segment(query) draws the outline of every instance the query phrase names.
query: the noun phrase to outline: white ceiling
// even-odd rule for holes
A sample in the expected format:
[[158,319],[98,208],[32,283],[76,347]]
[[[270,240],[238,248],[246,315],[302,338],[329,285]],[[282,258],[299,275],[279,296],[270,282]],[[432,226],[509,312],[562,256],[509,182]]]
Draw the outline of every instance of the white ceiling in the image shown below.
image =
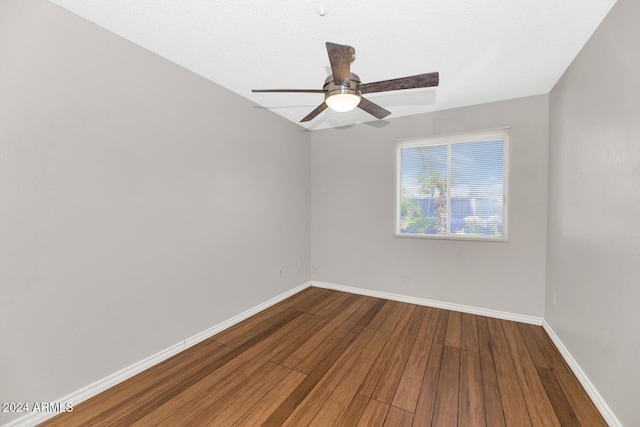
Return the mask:
[[[364,83],[437,71],[441,74],[439,87],[367,95],[368,99],[392,111],[390,118],[532,95],[548,93],[614,4],[615,0],[399,0],[393,2],[382,0],[266,0],[49,0],[54,3],[202,76],[296,123],[323,101],[323,94],[251,93],[252,88],[289,88],[320,89],[330,70],[325,41],[351,45],[356,48],[356,59],[350,67]],[[327,109],[312,121],[302,125],[309,129],[319,129],[377,120],[359,109],[346,113],[337,113]]]

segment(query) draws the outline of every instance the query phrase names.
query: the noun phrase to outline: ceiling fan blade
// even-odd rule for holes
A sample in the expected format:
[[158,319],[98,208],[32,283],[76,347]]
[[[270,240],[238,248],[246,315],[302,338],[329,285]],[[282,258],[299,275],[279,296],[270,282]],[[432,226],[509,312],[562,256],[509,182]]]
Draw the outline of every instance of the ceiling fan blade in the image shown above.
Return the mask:
[[391,112],[376,104],[364,98],[362,96],[358,107],[372,115],[378,119],[382,119],[392,113]]
[[283,93],[281,92],[300,93],[324,93],[324,90],[320,89],[252,89],[252,92],[256,93],[267,92],[278,92]]
[[321,104],[315,109],[301,120],[301,122],[306,122],[311,120],[314,118],[327,108],[327,104],[324,102]]
[[349,85],[351,80],[350,69],[350,64],[355,58],[355,50],[353,47],[346,45],[341,45],[329,42],[326,42],[326,46],[331,66],[334,82],[339,85]]
[[439,82],[439,75],[438,71],[433,73],[428,73],[412,76],[375,82],[360,85],[360,90],[362,94],[369,93],[388,91],[427,87],[438,86]]

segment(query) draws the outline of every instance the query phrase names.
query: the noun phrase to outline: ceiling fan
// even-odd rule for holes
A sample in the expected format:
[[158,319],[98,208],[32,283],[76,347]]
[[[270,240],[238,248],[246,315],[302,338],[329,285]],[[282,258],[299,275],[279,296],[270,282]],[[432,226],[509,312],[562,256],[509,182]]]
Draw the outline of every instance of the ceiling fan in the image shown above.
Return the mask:
[[328,107],[335,111],[342,112],[349,111],[357,107],[380,119],[388,116],[391,112],[363,97],[361,94],[427,87],[438,86],[440,73],[436,72],[363,84],[358,76],[350,71],[350,63],[355,60],[355,49],[351,46],[327,42],[326,45],[332,72],[325,80],[323,89],[255,89],[251,92],[282,92],[305,93],[324,93],[325,101],[300,121],[304,123],[313,119]]

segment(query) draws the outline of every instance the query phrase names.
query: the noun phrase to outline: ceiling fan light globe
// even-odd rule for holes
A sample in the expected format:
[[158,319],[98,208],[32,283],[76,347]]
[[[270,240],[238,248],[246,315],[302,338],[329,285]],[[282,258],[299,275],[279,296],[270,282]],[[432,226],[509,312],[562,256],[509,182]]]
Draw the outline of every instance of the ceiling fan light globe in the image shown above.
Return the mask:
[[337,112],[345,112],[350,111],[357,107],[360,102],[360,96],[356,94],[346,93],[339,93],[327,97],[325,101],[328,107]]

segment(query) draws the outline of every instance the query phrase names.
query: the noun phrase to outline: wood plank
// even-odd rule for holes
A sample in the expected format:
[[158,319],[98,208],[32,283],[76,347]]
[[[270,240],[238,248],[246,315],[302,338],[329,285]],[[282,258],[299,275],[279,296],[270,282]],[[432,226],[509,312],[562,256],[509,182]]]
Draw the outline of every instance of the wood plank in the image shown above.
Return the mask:
[[447,326],[445,337],[445,345],[452,347],[460,348],[461,342],[461,312],[449,311]]
[[477,316],[478,339],[482,376],[482,385],[485,407],[486,424],[490,427],[505,427],[505,422],[503,408],[491,346],[486,318]]
[[577,418],[574,411],[566,397],[562,389],[552,371],[549,369],[537,367],[538,372],[544,386],[560,422],[563,427],[579,427],[580,423]]
[[[215,399],[219,404],[223,403],[224,395],[238,391],[243,384],[243,379],[256,373],[267,364],[273,353],[279,351],[280,346],[286,346],[289,340],[296,336],[296,332],[303,333],[305,329],[305,322],[311,316],[305,313],[297,312],[297,316],[282,324],[269,333],[265,332],[259,337],[242,345],[229,353],[232,357],[201,369],[172,387],[170,391],[160,393],[157,389],[131,402],[139,408],[135,411],[128,414],[118,420],[119,424],[125,426],[136,426],[157,425],[163,422],[172,421],[179,419],[181,424],[185,424],[193,418],[199,415],[197,411],[209,406],[208,399]],[[216,411],[221,407],[215,406]]]
[[[294,409],[282,425],[284,427],[293,427],[303,425],[309,425],[332,393],[348,374],[350,370],[359,369],[354,365],[363,351],[371,347],[368,346],[376,331],[358,326],[360,332],[352,344],[344,352],[311,391],[307,395],[303,401]],[[327,413],[325,417],[330,418],[335,414]],[[364,356],[365,359],[370,358],[369,354]]]
[[607,426],[607,424],[598,410],[588,396],[586,392],[574,374],[561,371],[553,371],[554,374],[563,392],[575,413],[581,425],[585,427],[602,427]]
[[487,322],[497,376],[505,419],[506,425],[523,426],[532,426],[531,422],[516,373],[510,351],[499,319],[488,318]]
[[240,418],[245,415],[247,411],[259,402],[274,388],[274,384],[278,384],[293,371],[280,365],[268,363],[267,366],[273,365],[273,369],[255,384],[239,394],[235,400],[215,417],[211,419],[210,424],[220,427],[225,426],[231,426]]
[[377,300],[373,307],[370,310],[358,323],[359,326],[368,327],[372,321],[378,314],[382,308],[386,304],[386,300],[379,299],[381,300]]
[[[316,337],[311,337],[297,350],[282,363],[286,365],[295,354],[306,354],[302,360],[293,367],[297,371],[309,374],[324,358],[341,339],[346,333],[354,328],[363,328],[355,325],[364,317],[375,304],[375,299],[368,297],[363,297],[355,300],[353,304],[354,311],[340,324],[328,334],[319,333],[319,338],[324,337],[320,340],[316,340]],[[315,343],[314,347],[311,346]]]
[[[359,390],[359,393],[372,397],[381,378],[384,374],[395,350],[400,340],[403,330],[411,321],[413,312],[415,311],[416,306],[410,307],[403,305],[398,305],[397,310],[401,316],[389,338],[368,374],[364,380]],[[393,316],[395,317],[394,313],[390,313],[389,317]],[[380,328],[381,332],[386,329]]]
[[259,313],[261,316],[251,317],[232,326],[228,329],[223,331],[224,335],[216,335],[214,339],[218,342],[235,348],[267,329],[284,317],[288,316],[293,310],[274,311],[269,312],[270,316],[263,312]]
[[299,308],[297,309],[311,314],[317,314],[318,312],[334,302],[335,301],[342,296],[342,292],[327,289],[317,288],[313,289],[318,289],[323,291],[323,294],[316,297],[311,304]]
[[401,378],[396,391],[392,404],[394,406],[414,414],[420,392],[420,389],[428,360],[434,335],[437,318],[437,311],[429,307],[424,317]]
[[220,341],[218,337],[215,338],[216,341],[221,342],[231,347],[236,348],[254,339],[255,337],[272,328],[286,318],[290,317],[294,310],[284,310],[274,313],[274,315],[267,318],[263,318],[258,322],[250,321],[238,328],[234,333],[227,335],[225,341]]
[[477,323],[477,316],[472,314],[462,313],[461,316],[461,348],[469,350],[475,352],[479,352],[478,338]]
[[366,327],[373,329],[380,329],[380,327],[384,322],[391,312],[395,310],[396,302],[388,300],[384,300],[384,305],[383,303],[381,307],[377,314],[367,323]]
[[361,394],[356,393],[351,401],[337,427],[351,427],[357,424],[362,417],[370,398]]
[[458,422],[458,409],[459,393],[460,371],[460,349],[455,347],[445,346],[443,351],[441,371],[439,378],[433,418],[433,425],[438,426],[456,426]]
[[370,399],[364,412],[362,416],[357,425],[357,427],[372,427],[383,426],[387,413],[389,409],[389,405],[382,402],[377,401],[373,399]]
[[277,384],[256,404],[247,410],[244,415],[239,418],[234,425],[237,426],[261,426],[275,411],[297,388],[306,378],[306,375],[295,371],[291,371],[281,382]]
[[570,368],[550,338],[541,326],[531,325],[526,325],[529,329],[533,336],[535,341],[547,362],[550,369],[563,372],[572,373]]
[[323,317],[329,317],[333,316],[337,313],[340,313],[353,304],[361,296],[352,294],[344,293],[339,293],[338,298],[334,300],[315,313],[317,315]]
[[411,315],[407,323],[402,322],[402,326],[398,331],[397,339],[392,335],[388,342],[395,341],[395,347],[383,372],[372,394],[372,398],[390,404],[393,400],[412,348],[414,344],[421,324],[426,314],[427,308],[423,306],[412,306],[405,312]]
[[437,344],[433,344],[430,351],[429,358],[423,378],[421,389],[414,415],[414,427],[427,427],[432,425],[432,423],[439,379],[444,346]]
[[413,422],[413,414],[409,412],[393,406],[390,406],[385,419],[383,426],[386,427],[411,427]]
[[169,395],[181,384],[199,375],[203,370],[207,370],[220,365],[234,357],[234,348],[228,351],[220,351],[221,355],[216,358],[217,352],[208,354],[212,357],[204,357],[198,358],[192,363],[180,365],[179,369],[174,370],[162,380],[148,377],[144,380],[137,383],[130,391],[126,390],[91,407],[88,411],[80,412],[70,420],[64,422],[64,426],[88,425],[106,425],[114,423],[130,414],[134,413],[141,404],[149,405],[154,399]]
[[363,328],[356,326],[355,331],[351,331],[345,335],[342,339],[323,360],[296,388],[276,409],[264,422],[262,425],[266,427],[271,426],[280,426],[306,397],[310,391],[311,391],[357,337]]
[[529,352],[515,322],[501,321],[504,333],[511,352],[513,363],[528,410],[531,421],[534,425],[555,426],[559,427],[560,423],[550,402],[545,389],[538,375],[538,371],[530,357]]
[[[380,349],[388,339],[388,335],[386,332],[367,329],[365,330],[373,332],[373,336],[359,355],[357,359],[342,378],[340,382],[336,384],[332,384],[328,383],[328,395],[317,414],[309,425],[321,427],[337,425],[348,410],[351,403],[358,393],[356,393],[365,376],[373,364]],[[318,394],[310,395],[306,399],[314,398],[318,400]],[[322,384],[319,384],[314,391],[320,388]],[[344,364],[344,362],[339,360],[337,364]]]
[[461,349],[460,360],[460,386],[458,416],[458,427],[481,427],[486,425],[486,421],[484,405],[484,401],[481,366],[479,353],[465,349]]
[[356,325],[359,321],[376,302],[372,299],[360,299],[354,294],[354,298],[347,300],[348,304],[341,304],[342,311],[338,314],[330,317],[316,333],[312,335],[297,349],[280,363],[287,367],[307,374],[311,372],[344,336],[352,327]]
[[[191,426],[214,425],[213,421],[223,412],[239,400],[241,396],[253,390],[261,382],[279,365],[269,362],[262,364],[267,359],[266,357],[254,364],[249,364],[218,381],[202,392],[194,392],[190,394],[196,397],[185,404],[176,404],[175,400],[169,403],[173,408],[173,413],[161,423],[150,422],[146,419],[139,420],[134,426],[158,425],[162,426],[185,425]],[[214,381],[204,381],[196,385],[198,389],[204,388],[206,383],[210,384]]]
[[216,341],[236,347],[244,341],[239,337],[249,334],[245,341],[277,322],[280,317],[287,315],[293,311],[304,311],[303,308],[315,303],[326,291],[324,289],[309,287],[277,304],[275,304],[236,324],[219,333],[215,337]]
[[271,360],[275,363],[281,364],[283,360],[284,360],[290,356],[302,346],[310,337],[314,335],[324,327],[327,326],[323,318],[316,315],[308,315],[308,327],[304,333],[300,333],[292,340],[288,346],[282,348],[278,353],[273,356]]
[[529,354],[533,362],[536,366],[544,368],[549,369],[549,366],[533,335],[530,330],[529,325],[522,323],[517,323],[518,328],[521,334],[529,352]]
[[128,379],[74,407],[74,411],[61,414],[41,424],[43,426],[66,425],[74,426],[82,424],[111,408],[118,406],[140,394],[140,391],[152,389],[169,380],[175,375],[179,375],[187,369],[192,368],[198,368],[194,364],[193,360],[210,360],[216,357],[222,357],[233,349],[212,340],[205,340],[197,345],[178,354]]
[[406,311],[411,305],[406,303],[395,301],[391,301],[389,304],[392,308],[389,313],[384,319],[379,326],[378,329],[389,333],[393,332],[397,326],[401,318]]
[[433,343],[435,344],[445,346],[445,340],[447,328],[447,324],[449,315],[449,310],[438,309],[438,319],[436,324],[436,328]]
[[[173,414],[158,425],[168,427],[177,425],[194,426],[211,425],[213,420],[236,401],[241,396],[253,388],[274,370],[277,365],[271,362],[263,364],[255,364],[239,371],[237,375],[228,375],[184,406],[173,406],[177,409]],[[141,420],[132,426],[157,425]],[[122,423],[123,427],[129,425]]]

